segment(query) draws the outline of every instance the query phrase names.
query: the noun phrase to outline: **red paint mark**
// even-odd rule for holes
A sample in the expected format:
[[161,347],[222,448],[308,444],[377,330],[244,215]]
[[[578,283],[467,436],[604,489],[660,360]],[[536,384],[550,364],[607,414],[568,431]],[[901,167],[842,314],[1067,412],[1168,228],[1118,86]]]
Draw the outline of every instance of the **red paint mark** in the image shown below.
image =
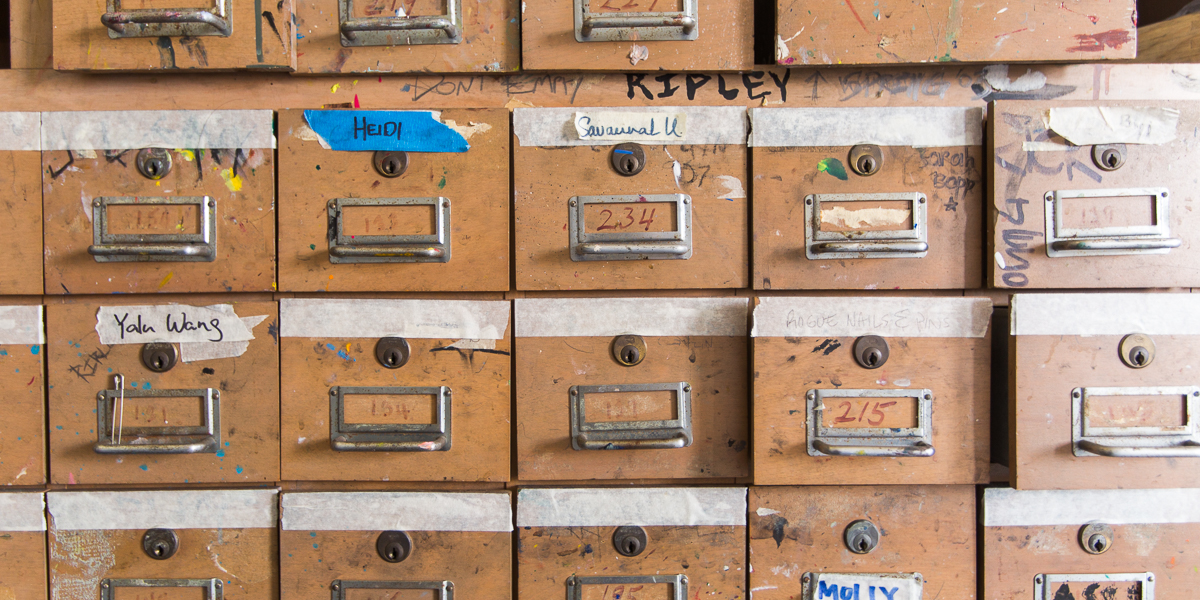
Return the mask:
[[34,376],[34,378],[33,376],[28,384],[27,382],[27,386],[32,385],[34,382],[36,378],[36,376]]
[[75,479],[73,472],[69,472],[68,475],[68,484],[75,484],[77,483]]
[[865,24],[857,12],[852,5],[850,0],[844,0],[845,4],[850,10],[860,25],[864,30],[869,32],[865,26]]
[[356,93],[354,96],[353,103],[353,107],[356,108],[360,108],[359,98],[358,97]]
[[784,65],[785,64],[792,64],[796,61],[795,60],[794,58],[788,57],[782,61]]
[[1064,3],[1060,3],[1060,8],[1074,14],[1078,14],[1084,16],[1089,19],[1092,24],[1097,24],[1099,19],[1098,20],[1098,16],[1092,15],[1085,15],[1076,11],[1074,11],[1066,7]]
[[1068,49],[1068,51],[1075,52],[1098,52],[1103,51],[1106,47],[1110,48],[1119,49],[1125,44],[1133,41],[1128,30],[1117,29],[1089,35],[1085,34],[1075,35],[1077,46]]
[[995,36],[995,38],[998,38],[1012,35],[1021,32],[1026,31],[1029,29],[1027,28],[1023,28],[1011,32],[1005,33],[1000,34]]

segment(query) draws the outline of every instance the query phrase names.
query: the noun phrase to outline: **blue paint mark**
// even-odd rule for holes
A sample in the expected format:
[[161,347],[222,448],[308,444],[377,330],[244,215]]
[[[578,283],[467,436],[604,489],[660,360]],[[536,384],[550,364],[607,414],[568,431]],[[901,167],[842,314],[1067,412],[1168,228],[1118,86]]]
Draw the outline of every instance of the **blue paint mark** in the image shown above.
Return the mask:
[[59,430],[63,430],[63,426],[60,425],[55,427],[57,428],[55,429]]
[[343,350],[339,350],[337,354],[341,358],[353,362],[357,360],[350,356]]
[[38,345],[32,345],[30,348],[32,355],[36,355],[40,353],[40,346]]
[[143,387],[144,390],[150,390],[151,388],[151,383],[149,382],[145,382],[142,387]]
[[132,388],[135,389],[138,387],[139,383],[137,382],[133,382],[131,385]]
[[314,537],[315,538],[317,534],[314,532],[310,532],[310,537]]
[[299,40],[304,39],[305,37],[304,35],[297,33],[296,35],[296,39]]
[[224,442],[224,446],[228,447],[231,444],[228,442]]
[[336,351],[336,347],[332,344],[328,343],[326,345],[327,349],[331,350],[332,351]]
[[614,149],[613,152],[617,154],[631,155],[634,154],[630,151],[621,149]]
[[310,127],[336,151],[402,151],[425,152],[466,152],[470,146],[462,135],[435,119],[430,111],[305,110],[304,115]]
[[405,84],[403,88],[402,87],[402,91],[406,92],[411,90],[409,89],[411,89],[409,84]]
[[6,350],[0,349],[0,356],[7,356],[8,354]]
[[223,457],[226,455],[225,454],[224,450],[219,450],[216,452],[216,456],[219,457]]
[[238,465],[235,470],[239,474],[243,473],[243,470],[242,466]]
[[109,373],[112,373],[114,369],[110,368],[108,370]]
[[143,464],[139,466],[140,469],[144,471],[148,471],[148,466],[145,464]]
[[320,546],[319,545],[318,543],[313,543],[313,548],[316,549]]

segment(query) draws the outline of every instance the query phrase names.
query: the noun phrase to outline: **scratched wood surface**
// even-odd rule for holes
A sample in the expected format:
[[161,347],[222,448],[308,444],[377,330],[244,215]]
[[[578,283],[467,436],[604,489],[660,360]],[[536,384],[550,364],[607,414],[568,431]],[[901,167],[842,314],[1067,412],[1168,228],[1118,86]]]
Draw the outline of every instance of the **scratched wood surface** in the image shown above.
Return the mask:
[[[158,182],[141,176],[135,164],[136,151],[89,152],[49,151],[42,153],[46,289],[48,294],[239,292],[270,292],[275,286],[274,152],[268,149],[189,150],[172,149],[172,170]],[[182,196],[208,196],[216,201],[216,260],[209,262],[97,262],[87,251],[94,239],[92,220],[93,201],[105,196],[138,196],[151,204],[155,198]],[[150,208],[110,212],[109,231],[163,234],[191,231],[171,213]],[[194,213],[190,222],[200,222]]]
[[[559,148],[521,146],[514,135],[514,209],[516,286],[517,290],[691,288],[747,288],[749,250],[747,241],[749,203],[746,198],[747,150],[742,145],[644,146],[648,161],[642,172],[629,178],[618,174],[609,163],[612,146],[583,146]],[[687,259],[655,260],[571,261],[568,204],[572,196],[675,194],[683,193],[691,197],[693,255]],[[673,170],[676,160],[681,166],[677,185]]]
[[1196,62],[1200,57],[1200,14],[1194,13],[1138,28],[1138,44],[1137,61],[1157,63]]
[[42,230],[41,181],[37,173],[40,169],[40,153],[33,151],[0,151],[0,190],[5,191],[0,201],[0,221],[9,224],[7,230],[9,242],[5,244],[2,255],[4,268],[0,270],[0,295],[30,295],[42,293],[42,269],[41,262]]
[[46,481],[45,388],[44,368],[45,344],[27,345],[0,344],[0,423],[4,424],[0,429],[0,485],[44,485]]
[[[936,484],[971,484],[988,482],[990,409],[990,331],[987,338],[887,338],[891,355],[881,368],[870,370],[858,365],[851,352],[856,338],[754,338],[754,482],[761,485]],[[931,389],[934,457],[917,458],[849,457],[814,457],[807,454],[808,415],[805,394],[810,389]],[[895,405],[844,426],[870,427],[870,419],[879,417],[879,427],[915,427],[916,417],[909,414],[916,401],[898,401]],[[859,417],[870,405],[835,399],[826,401],[825,416]],[[910,420],[891,422],[903,412]]]
[[[510,472],[511,404],[511,335],[508,330],[493,350],[452,349],[454,339],[409,339],[410,361],[399,369],[384,369],[375,356],[376,339],[343,339],[284,338],[281,349],[282,379],[282,471],[284,480],[401,481],[508,481]],[[451,450],[427,452],[336,452],[330,446],[330,386],[447,386],[451,388]],[[346,422],[397,423],[433,423],[434,414],[430,397],[382,397],[374,406],[352,407],[348,396]],[[368,405],[367,397],[358,396],[359,401]]]
[[884,0],[874,3],[858,0],[800,3],[777,0],[776,63],[785,65],[965,62],[1091,61],[1133,58],[1137,49],[1136,0],[1097,2],[1085,0],[1025,0],[969,3],[958,0],[937,0],[918,2],[907,0]]
[[[616,552],[612,541],[617,525],[605,527],[528,527],[517,529],[517,577],[518,599],[561,598],[566,595],[566,581],[572,576],[589,577],[671,575],[687,575],[689,598],[702,597],[737,599],[746,597],[746,527],[736,526],[644,527],[647,537],[646,549],[636,557],[625,557]],[[639,590],[633,589],[640,584],[614,585],[584,586],[583,597],[589,600],[669,600],[667,585],[645,585]]]
[[[396,34],[397,44],[387,46],[342,47],[338,0],[296,0],[297,74],[365,73],[369,76],[384,73],[425,72],[503,72],[519,70],[520,64],[520,36],[517,21],[519,3],[515,0],[462,0],[462,42],[454,44],[406,45],[403,31]],[[354,4],[354,17],[383,17],[396,15],[399,8],[407,16],[429,16],[446,14],[445,1],[409,0],[356,0]]]
[[[906,486],[863,486],[751,487],[749,494],[749,550],[751,558],[750,586],[757,600],[775,600],[801,597],[801,577],[808,572],[857,573],[921,573],[924,579],[924,598],[976,598],[976,565],[975,486]],[[854,554],[847,549],[843,534],[848,524],[861,518],[873,522],[883,534],[877,548],[868,554]]]
[[[870,176],[859,176],[848,167],[849,146],[824,148],[752,148],[753,169],[753,285],[755,289],[965,289],[982,287],[983,215],[982,148],[978,146],[946,148],[881,147],[884,159],[880,171]],[[924,258],[811,260],[805,256],[805,197],[810,194],[882,193],[920,192],[925,194],[929,251]]]
[[[1193,336],[1152,336],[1156,347],[1155,357],[1148,366],[1138,369],[1129,368],[1121,362],[1118,349],[1122,336],[1022,336],[1011,337],[1010,347],[1016,358],[1011,360],[1010,419],[1014,439],[1010,446],[1013,487],[1020,489],[1174,488],[1200,486],[1200,458],[1139,458],[1075,457],[1072,451],[1072,390],[1077,387],[1196,386],[1193,363],[1198,344]],[[1139,410],[1126,425],[1139,425],[1143,415]]]
[[[279,389],[278,311],[275,302],[240,302],[240,298],[204,296],[104,299],[103,305],[135,305],[170,302],[204,306],[217,303],[231,303],[239,317],[268,315],[253,331],[255,337],[241,356],[178,364],[166,373],[152,373],[141,361],[141,344],[101,345],[96,332],[97,300],[56,300],[47,305],[47,334],[50,428],[51,483],[58,484],[174,484],[210,482],[271,482],[279,480]],[[218,453],[142,455],[100,455],[92,449],[97,440],[97,393],[112,388],[115,374],[124,374],[126,387],[153,390],[212,388],[219,390],[222,449]],[[187,409],[169,410],[168,404],[139,399],[126,401],[125,425],[166,426],[172,417],[185,422],[196,415]],[[140,406],[154,407],[155,415],[145,414]]]
[[[294,174],[280,178],[280,289],[287,291],[503,291],[509,289],[509,114],[503,109],[442,111],[442,119],[472,130],[465,134],[471,147],[466,153],[409,153],[408,171],[398,178],[384,178],[375,171],[371,152],[342,152],[323,149],[304,121],[301,110],[280,111],[280,173]],[[451,200],[451,260],[445,263],[380,264],[334,264],[329,262],[329,223],[326,204],[336,198],[440,197]],[[369,215],[378,228],[391,219],[401,223],[413,209],[391,209]],[[432,224],[419,232],[432,233]],[[390,232],[362,231],[378,235]]]
[[[1195,211],[1200,174],[1176,165],[1189,163],[1198,155],[1193,131],[1200,122],[1200,106],[1193,103],[1149,100],[1133,102],[1099,103],[1103,106],[1166,107],[1181,111],[1177,139],[1163,145],[1125,145],[1125,165],[1112,172],[1101,171],[1091,160],[1092,146],[1075,146],[1066,151],[1024,151],[1024,142],[1045,142],[1049,137],[1044,116],[1051,107],[1096,105],[1092,103],[996,103],[988,126],[994,154],[991,192],[994,202],[989,234],[991,286],[1010,289],[1063,288],[1200,287],[1200,270],[1196,266],[1200,234],[1200,215]],[[1181,239],[1183,244],[1165,254],[1143,255],[1048,257],[1046,236],[1053,226],[1047,222],[1044,194],[1057,190],[1118,189],[1164,187],[1169,189],[1170,236]],[[1087,226],[1105,227],[1122,224],[1101,211]]]
[[[409,531],[413,552],[400,563],[387,563],[376,552],[377,531],[280,531],[281,566],[280,577],[281,597],[287,600],[328,600],[332,580],[354,581],[429,582],[452,581],[454,597],[507,599],[512,597],[512,534],[506,532]],[[359,600],[391,598],[439,598],[430,592],[382,590],[347,591],[347,597]]]
[[[520,338],[516,351],[516,410],[517,478],[527,480],[635,479],[740,477],[749,476],[748,420],[747,345],[744,338],[695,336],[691,337],[646,337],[647,353],[640,365],[623,367],[611,356],[611,337]],[[693,445],[675,449],[573,450],[571,445],[569,387],[577,385],[664,383],[683,381],[691,384]],[[615,398],[608,414],[596,419],[589,410],[588,421],[625,421],[673,419],[674,396],[622,404]]]
[[[146,523],[145,529],[129,530],[55,530],[52,523],[49,536],[51,600],[94,600],[100,597],[101,579],[173,578],[218,579],[222,582],[224,599],[279,599],[279,547],[277,531],[273,528],[174,529],[178,542],[176,555],[164,560],[151,559],[142,549],[142,537],[145,530],[162,525],[157,523]],[[157,600],[188,600],[202,597],[188,588],[155,588],[152,595],[145,590],[126,589],[116,593],[115,598],[153,598]]]
[[[630,34],[631,40],[616,42],[577,42],[575,33],[573,0],[527,0],[522,6],[522,67],[531,70],[629,70],[633,68],[645,71],[668,70],[733,70],[750,69],[753,65],[754,5],[753,0],[718,0],[698,2],[698,38],[690,41],[649,41],[638,39],[637,29]],[[596,0],[591,3],[593,14],[609,14],[617,12],[679,11],[682,3],[653,0]],[[638,47],[648,50],[648,56],[641,58]]]
[[53,66],[51,61],[52,37],[51,0],[10,0],[9,5],[9,23],[11,62],[11,69],[49,69]]
[[[59,70],[113,71],[197,69],[212,70],[294,70],[296,63],[294,40],[296,34],[292,24],[292,0],[273,2],[231,2],[231,36],[136,37],[112,39],[100,18],[106,11],[106,0],[60,0],[55,2],[53,13],[53,67]],[[124,10],[178,7],[170,3],[126,0],[121,5]],[[211,86],[208,80],[195,82]],[[214,93],[221,88],[213,86]]]
[[48,598],[47,579],[46,533],[41,531],[33,532],[14,532],[0,534],[0,596],[17,600],[44,600]]
[[[1098,555],[1087,554],[1080,546],[1079,537],[1082,522],[1077,525],[1008,527],[981,527],[983,595],[984,600],[1015,600],[1033,598],[1034,577],[1045,574],[1154,573],[1155,598],[1189,597],[1200,583],[1194,544],[1200,533],[1200,523],[1155,524],[1112,524],[1113,544],[1105,553]],[[1106,579],[1102,574],[1093,583],[1101,583],[1100,589],[1092,591],[1096,598],[1125,598],[1125,586],[1120,586],[1115,595],[1104,591]],[[1074,598],[1088,598],[1076,589]]]

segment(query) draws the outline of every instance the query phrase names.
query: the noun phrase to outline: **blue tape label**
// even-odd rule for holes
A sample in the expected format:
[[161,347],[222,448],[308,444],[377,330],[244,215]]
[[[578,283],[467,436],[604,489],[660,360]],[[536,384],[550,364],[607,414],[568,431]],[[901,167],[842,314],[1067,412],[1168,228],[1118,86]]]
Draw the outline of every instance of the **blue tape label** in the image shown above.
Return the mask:
[[438,120],[431,111],[392,111],[304,110],[305,118],[308,124],[331,149],[341,151],[399,151],[422,152],[466,152],[470,146],[461,134]]

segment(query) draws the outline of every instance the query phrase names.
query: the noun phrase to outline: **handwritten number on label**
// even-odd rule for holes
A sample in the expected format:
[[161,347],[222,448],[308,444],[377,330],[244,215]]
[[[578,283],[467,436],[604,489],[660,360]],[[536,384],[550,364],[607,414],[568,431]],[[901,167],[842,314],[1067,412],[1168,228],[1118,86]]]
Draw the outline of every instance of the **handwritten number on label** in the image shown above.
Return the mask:
[[[879,402],[864,402],[861,413],[856,417],[849,415],[854,403],[847,401],[839,402],[839,408],[844,408],[842,415],[835,417],[834,424],[857,422],[862,423],[865,417],[867,425],[876,426],[882,424],[887,415],[882,411],[897,404],[897,401]],[[870,417],[867,416],[867,410],[872,404],[874,405],[870,412]]]
[[[611,225],[608,224],[614,215],[613,212],[607,209],[602,209],[601,214],[605,219],[603,223],[597,227],[597,231],[612,230],[624,230],[635,224],[640,225],[645,225],[644,231],[649,231],[650,225],[653,223],[656,209],[652,208],[643,208],[640,220],[634,216],[634,208],[630,207],[625,207],[625,215],[617,218],[617,221]],[[627,219],[627,222],[622,222],[622,219]]]

